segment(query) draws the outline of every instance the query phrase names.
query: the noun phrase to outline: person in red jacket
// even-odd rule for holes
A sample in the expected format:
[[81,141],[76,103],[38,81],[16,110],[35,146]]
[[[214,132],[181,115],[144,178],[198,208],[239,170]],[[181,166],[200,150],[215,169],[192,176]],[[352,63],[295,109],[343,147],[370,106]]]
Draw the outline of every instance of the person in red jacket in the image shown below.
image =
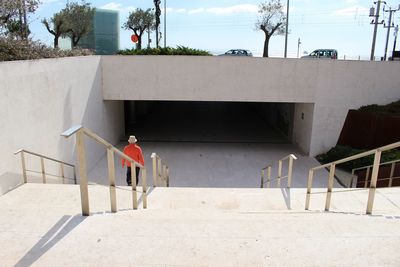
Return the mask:
[[[136,144],[137,140],[134,136],[130,136],[128,140],[128,144],[124,149],[123,153],[127,155],[135,161],[139,163],[143,166],[145,165],[144,161],[141,148]],[[131,185],[131,162],[128,161],[124,159],[122,159],[122,167],[123,169],[126,163],[127,166],[126,181],[129,186]],[[138,185],[140,169],[139,167],[136,167],[135,172],[136,170],[136,185]]]

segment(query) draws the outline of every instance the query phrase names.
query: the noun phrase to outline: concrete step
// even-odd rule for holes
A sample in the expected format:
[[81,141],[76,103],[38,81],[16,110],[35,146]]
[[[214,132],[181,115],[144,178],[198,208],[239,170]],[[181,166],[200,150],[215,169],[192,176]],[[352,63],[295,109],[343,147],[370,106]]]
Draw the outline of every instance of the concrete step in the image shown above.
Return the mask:
[[[281,190],[196,189],[156,188],[149,194],[149,209],[133,211],[129,207],[131,192],[123,188],[118,190],[119,212],[115,214],[103,211],[108,209],[108,188],[100,186],[90,186],[92,216],[80,217],[80,200],[78,186],[26,184],[0,197],[0,266],[197,266],[394,266],[399,266],[398,248],[400,244],[400,212],[392,207],[392,215],[380,215],[368,216],[357,213],[308,211],[298,208],[290,210],[278,208],[287,206],[283,202],[269,206],[265,203],[282,194]],[[377,195],[388,199],[399,195],[395,188]],[[348,192],[335,195],[333,199],[341,199],[343,195],[356,194]],[[296,190],[291,191],[292,200],[297,200]],[[243,199],[243,203],[231,205],[239,199]],[[392,198],[394,207],[399,199]],[[253,198],[255,207],[248,206]],[[348,203],[355,199],[350,196]]]

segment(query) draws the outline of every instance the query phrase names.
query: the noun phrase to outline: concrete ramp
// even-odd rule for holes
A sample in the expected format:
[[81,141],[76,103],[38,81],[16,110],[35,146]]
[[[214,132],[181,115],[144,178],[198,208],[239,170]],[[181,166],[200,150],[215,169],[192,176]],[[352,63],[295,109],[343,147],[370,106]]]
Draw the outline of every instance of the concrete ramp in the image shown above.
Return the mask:
[[[149,193],[149,209],[131,210],[131,193],[128,187],[118,188],[118,213],[109,213],[109,194],[107,186],[90,186],[89,190],[92,216],[86,217],[80,216],[79,186],[26,184],[0,197],[0,266],[192,266],[384,266],[400,266],[398,248],[400,244],[400,204],[399,189],[378,189],[376,207],[373,216],[362,215],[365,192],[353,191],[334,194],[332,199],[333,211],[328,213],[321,212],[323,194],[314,194],[312,200],[312,211],[304,212],[305,189],[294,189],[285,193],[280,189],[264,189],[156,188]],[[291,208],[286,207],[289,194]],[[342,210],[344,203],[347,210]]]

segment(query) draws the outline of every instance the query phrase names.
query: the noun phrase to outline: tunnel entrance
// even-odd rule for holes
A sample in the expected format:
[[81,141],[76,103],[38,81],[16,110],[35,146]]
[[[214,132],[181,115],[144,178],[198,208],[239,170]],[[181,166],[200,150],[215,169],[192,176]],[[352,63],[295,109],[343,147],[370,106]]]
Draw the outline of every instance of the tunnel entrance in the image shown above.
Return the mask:
[[168,101],[124,101],[125,117],[125,136],[135,134],[139,140],[151,142],[193,142],[216,143],[269,143],[284,144],[291,143],[293,128],[294,104],[286,103],[264,103],[242,102],[202,102]]

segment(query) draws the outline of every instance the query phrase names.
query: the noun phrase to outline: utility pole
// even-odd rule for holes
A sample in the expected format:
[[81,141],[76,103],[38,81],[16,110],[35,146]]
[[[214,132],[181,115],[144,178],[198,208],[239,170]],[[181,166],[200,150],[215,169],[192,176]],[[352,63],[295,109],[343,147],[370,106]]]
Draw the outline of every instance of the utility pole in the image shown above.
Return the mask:
[[374,29],[373,40],[372,44],[370,60],[373,61],[375,56],[374,54],[375,52],[376,39],[378,26],[379,24],[383,24],[383,20],[382,22],[379,22],[379,18],[380,8],[381,3],[387,4],[385,3],[387,2],[379,0],[373,3],[376,4],[377,4],[377,9],[375,13],[375,9],[373,6],[370,10],[370,17],[375,17],[374,21],[373,19],[371,23],[372,24],[374,24]]
[[395,29],[394,40],[394,42],[392,54],[392,61],[394,58],[395,53],[396,49],[396,45],[398,33],[399,28],[398,24]]
[[286,26],[285,41],[285,45],[284,58],[287,58],[287,54],[288,40],[288,32],[289,28],[288,30],[289,24],[289,0],[287,0],[287,7],[286,22]]
[[389,20],[388,25],[387,27],[385,23],[383,27],[388,29],[387,34],[385,49],[384,56],[384,61],[386,61],[387,57],[387,52],[389,40],[390,33],[390,29],[394,27],[394,23],[392,23],[392,17],[393,13],[397,12],[400,9],[392,9],[390,6],[389,10],[382,10],[385,12],[389,12]]
[[298,38],[298,43],[297,54],[297,58],[299,58],[299,53],[301,42],[300,38]]
[[164,48],[166,48],[166,36],[167,38],[166,29],[166,20],[167,22],[166,15],[167,11],[166,10],[166,0],[164,0]]

